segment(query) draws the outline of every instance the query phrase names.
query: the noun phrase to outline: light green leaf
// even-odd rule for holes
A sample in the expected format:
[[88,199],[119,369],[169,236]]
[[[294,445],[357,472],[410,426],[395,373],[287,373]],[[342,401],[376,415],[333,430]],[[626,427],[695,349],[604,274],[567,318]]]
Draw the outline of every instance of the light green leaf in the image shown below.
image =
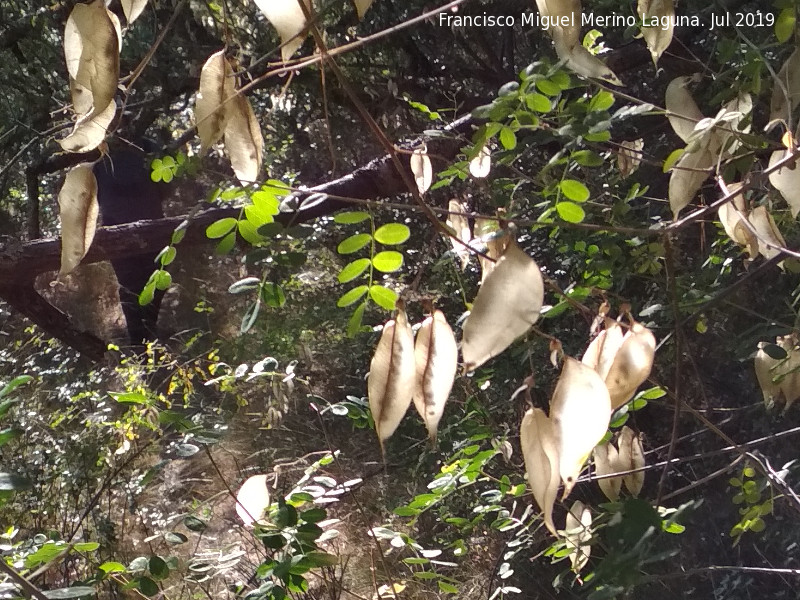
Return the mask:
[[604,111],[612,107],[615,101],[613,94],[606,90],[600,90],[592,99],[589,104],[589,111],[593,112],[598,111]]
[[360,276],[370,265],[371,261],[367,258],[362,258],[351,262],[342,269],[338,276],[339,283],[346,283]]
[[552,81],[545,79],[541,79],[536,82],[536,87],[539,91],[548,96],[556,96],[561,92],[562,88],[556,83]]
[[375,231],[375,239],[380,243],[386,245],[396,245],[405,242],[410,236],[410,230],[406,225],[398,223],[390,223],[382,226]]
[[372,240],[372,236],[367,233],[358,233],[347,238],[340,243],[337,248],[337,252],[340,254],[350,254],[356,252],[366,246]]
[[351,305],[360,299],[370,288],[364,284],[350,290],[341,296],[337,302],[337,307],[342,308]]
[[369,214],[367,212],[359,211],[352,211],[340,213],[334,216],[334,222],[341,224],[354,224],[362,222],[370,218]]
[[504,127],[500,132],[498,139],[503,147],[507,150],[512,150],[516,147],[517,143],[517,139],[515,134],[513,130],[508,127]]
[[562,201],[556,205],[556,209],[560,217],[565,221],[572,223],[579,223],[583,221],[585,217],[585,212],[581,206],[569,201]]
[[670,171],[678,161],[684,153],[685,148],[679,148],[670,153],[664,162],[662,169],[663,172],[666,173]]
[[401,268],[403,264],[403,256],[401,253],[394,251],[383,251],[374,256],[372,262],[375,268],[379,271],[386,273],[394,272]]
[[258,245],[264,242],[264,237],[258,233],[259,227],[254,225],[254,223],[249,220],[243,220],[238,222],[238,231],[240,236],[246,241],[252,245]]
[[122,563],[112,561],[108,561],[100,565],[98,568],[106,574],[110,573],[123,572],[127,569]]
[[237,219],[232,217],[227,217],[210,224],[206,230],[206,236],[211,239],[216,239],[224,237],[232,231],[236,227]]
[[362,326],[363,315],[367,304],[366,300],[357,307],[349,319],[347,329],[347,337],[353,338],[360,330]]
[[529,109],[535,112],[545,113],[551,111],[551,102],[548,97],[538,93],[534,92],[526,95],[525,98],[526,104]]
[[775,31],[776,37],[781,44],[789,40],[794,32],[796,24],[795,6],[782,9],[778,16],[775,23]]
[[370,296],[375,303],[387,310],[394,310],[398,295],[392,290],[380,285],[372,285],[369,289]]
[[584,202],[589,199],[590,193],[588,188],[578,180],[566,179],[559,182],[559,187],[565,197],[576,202]]

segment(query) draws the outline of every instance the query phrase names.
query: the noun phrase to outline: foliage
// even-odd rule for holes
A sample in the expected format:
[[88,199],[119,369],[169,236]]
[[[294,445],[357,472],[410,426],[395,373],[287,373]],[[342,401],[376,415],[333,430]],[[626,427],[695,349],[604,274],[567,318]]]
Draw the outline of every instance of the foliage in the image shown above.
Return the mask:
[[[145,132],[168,143],[150,164],[151,177],[204,198],[158,247],[154,273],[138,297],[141,305],[193,281],[230,294],[211,305],[195,290],[192,305],[202,301],[211,329],[116,357],[116,367],[81,364],[72,351],[1,312],[9,348],[0,350],[1,554],[10,590],[30,581],[56,599],[108,594],[272,598],[529,596],[550,583],[559,597],[745,597],[756,581],[770,597],[794,597],[780,569],[792,569],[798,507],[791,437],[796,433],[798,254],[795,121],[799,81],[795,2],[778,1],[774,11],[735,2],[723,24],[718,9],[692,0],[677,7],[679,16],[703,19],[684,28],[647,23],[674,14],[673,2],[639,2],[636,9],[604,0],[575,2],[458,2],[441,15],[424,2],[268,2],[221,4],[123,2],[118,16],[97,1],[42,12],[31,2],[14,3],[0,50],[14,59],[0,68],[8,82],[0,115],[2,158],[0,207],[18,238],[23,214],[41,216],[44,232],[61,231],[65,274],[88,253],[96,219],[92,181],[61,185],[54,136],[66,150],[105,152],[103,139],[137,139]],[[411,330],[431,299],[462,341],[463,374],[426,359],[423,373],[447,371],[447,403],[431,448],[419,419],[403,417],[418,385]],[[519,24],[498,30],[440,23],[442,19],[525,12],[547,17],[617,14],[631,19],[587,32],[565,24],[534,32]],[[255,474],[270,483],[270,505],[252,529],[234,521],[236,489]],[[188,234],[198,210],[229,210],[203,227],[217,254],[203,257]],[[579,508],[578,532],[566,533],[569,493]],[[597,477],[616,482],[609,502],[602,496]],[[590,454],[605,442],[608,469]],[[207,270],[181,273],[193,257]],[[6,298],[24,277],[0,286]],[[766,412],[782,397],[784,415]]]

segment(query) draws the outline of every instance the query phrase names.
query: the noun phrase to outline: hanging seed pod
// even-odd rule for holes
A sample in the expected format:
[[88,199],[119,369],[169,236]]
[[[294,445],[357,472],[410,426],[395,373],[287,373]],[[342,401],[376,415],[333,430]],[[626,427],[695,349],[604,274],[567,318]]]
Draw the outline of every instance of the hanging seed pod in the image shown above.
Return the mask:
[[634,321],[629,330],[624,336],[624,340],[617,353],[605,379],[611,399],[612,411],[629,401],[636,390],[647,378],[651,371],[654,359],[656,343],[655,338],[651,331],[640,323]]
[[544,297],[543,280],[538,266],[532,258],[518,247],[515,242],[510,240],[505,252],[480,288],[473,304],[472,310],[464,325],[462,352],[466,370],[471,371],[503,351],[517,338],[526,333],[539,317]]
[[605,380],[609,373],[619,350],[623,344],[625,332],[620,324],[616,321],[608,317],[604,318],[605,327],[589,345],[582,358],[582,363],[598,372],[601,378]]
[[[593,452],[594,458],[596,475],[601,476],[606,476],[621,471],[617,449],[612,443],[608,443],[596,446]],[[598,484],[601,490],[610,501],[618,501],[622,483],[622,477],[608,477],[598,480]]]
[[763,395],[765,405],[768,410],[774,407],[780,393],[780,385],[774,382],[775,372],[776,367],[780,364],[781,360],[772,357],[763,350],[767,346],[767,342],[759,342],[757,352],[754,361],[754,365],[757,379]]
[[529,485],[536,501],[543,512],[545,525],[553,535],[557,535],[553,519],[553,508],[557,495],[559,484],[559,463],[553,423],[541,409],[533,408],[527,411],[523,419],[520,429],[520,438],[522,451],[524,458]]
[[243,483],[238,492],[236,498],[236,512],[240,519],[244,522],[245,526],[250,526],[263,518],[266,510],[270,505],[270,497],[267,484],[268,475],[262,474],[250,477]]
[[[642,469],[645,465],[645,459],[640,435],[636,435],[629,427],[624,426],[621,431],[618,438],[619,458],[619,463],[623,470]],[[623,483],[630,493],[635,497],[639,495],[644,483],[645,471],[637,471],[623,476]]]
[[608,389],[597,372],[571,357],[564,358],[564,364],[550,404],[550,413],[556,435],[559,460],[559,470],[564,486],[563,498],[567,497],[574,486],[582,468],[595,446],[603,437],[607,430],[611,412],[611,403]]
[[590,508],[578,499],[573,504],[567,514],[564,533],[567,547],[572,547],[573,549],[569,556],[572,570],[577,574],[587,565],[591,552],[591,547],[588,543],[592,536],[591,532],[592,518]]
[[435,442],[439,423],[452,387],[457,369],[458,350],[454,334],[441,310],[435,310],[432,315],[426,318],[417,334],[414,350],[416,369],[416,382],[413,399],[415,407],[425,423],[430,439]]
[[368,394],[370,407],[383,454],[385,440],[391,436],[398,426],[412,401],[416,376],[415,366],[413,333],[407,319],[403,301],[398,299],[395,319],[386,323],[372,359],[368,381]]

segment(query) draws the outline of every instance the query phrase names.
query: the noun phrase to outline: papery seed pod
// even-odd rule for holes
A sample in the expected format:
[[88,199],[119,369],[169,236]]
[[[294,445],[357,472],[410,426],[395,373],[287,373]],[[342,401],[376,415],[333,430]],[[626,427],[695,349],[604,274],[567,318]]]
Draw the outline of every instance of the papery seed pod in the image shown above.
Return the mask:
[[517,338],[526,333],[539,317],[544,297],[544,288],[541,273],[536,262],[511,240],[503,255],[480,288],[473,304],[472,310],[464,325],[462,352],[466,370],[472,370],[503,351]]
[[[645,465],[645,459],[640,435],[636,435],[629,427],[624,426],[619,434],[618,443],[619,458],[620,466],[625,470],[642,469]],[[639,494],[643,486],[645,476],[644,471],[637,471],[623,476],[623,483],[630,493],[636,498]]]
[[[277,31],[281,39],[282,48],[281,49],[283,62],[288,61],[304,43],[305,35],[301,35],[306,27],[306,17],[299,0],[255,0],[255,3],[271,24]],[[309,0],[302,0],[308,10],[311,5]]]
[[441,310],[435,310],[431,316],[427,317],[418,331],[415,343],[416,382],[413,399],[415,407],[425,423],[430,439],[435,442],[439,423],[452,387],[457,369],[458,350],[454,334]]
[[545,524],[550,532],[557,535],[553,519],[553,508],[557,495],[559,484],[559,462],[553,423],[541,409],[533,408],[527,411],[523,419],[520,429],[520,435],[521,447],[524,458],[529,485],[537,503],[542,510]]
[[61,224],[61,262],[59,277],[69,273],[77,267],[88,251],[94,238],[99,211],[97,182],[90,163],[83,163],[72,168],[67,174],[63,185],[58,195],[59,213]]
[[653,365],[656,343],[655,338],[650,330],[640,323],[634,321],[629,330],[624,337],[623,342],[615,356],[613,363],[605,379],[610,394],[612,410],[615,410],[630,400],[638,387],[646,380],[650,373]]
[[411,403],[416,379],[413,333],[408,322],[403,302],[398,299],[395,319],[388,321],[385,325],[371,362],[368,384],[368,394],[370,407],[383,453],[385,440],[394,433]]
[[764,347],[768,345],[764,342],[759,342],[757,352],[754,361],[756,376],[763,395],[765,405],[768,410],[774,407],[780,393],[780,385],[774,382],[776,374],[774,371],[781,361],[770,356],[764,351]]
[[592,451],[606,433],[611,413],[611,403],[608,389],[598,373],[570,356],[564,358],[564,365],[550,403],[550,417],[553,423],[556,436],[559,459],[559,470],[564,486],[563,498],[566,498],[574,486],[582,468]]
[[[623,470],[619,468],[619,461],[617,448],[610,442],[596,446],[593,451],[596,475],[601,476],[606,476]],[[622,483],[622,477],[605,477],[598,480],[598,484],[601,490],[610,501],[618,501]]]
[[236,511],[238,516],[244,522],[245,526],[250,526],[263,518],[266,510],[270,505],[270,496],[267,485],[268,474],[260,474],[248,478],[241,486],[236,497]]
[[573,504],[567,514],[564,534],[567,547],[574,548],[569,556],[572,570],[578,574],[587,564],[591,553],[591,547],[588,543],[592,536],[591,530],[592,518],[590,508],[578,499]]

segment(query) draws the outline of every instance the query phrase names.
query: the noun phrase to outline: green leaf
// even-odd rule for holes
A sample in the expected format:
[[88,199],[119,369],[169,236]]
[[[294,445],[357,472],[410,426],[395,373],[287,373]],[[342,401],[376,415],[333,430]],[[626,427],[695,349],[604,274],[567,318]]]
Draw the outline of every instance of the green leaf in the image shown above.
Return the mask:
[[9,428],[4,430],[0,430],[0,446],[1,446],[20,436],[24,432],[17,428]]
[[559,215],[564,221],[572,223],[579,223],[583,221],[585,217],[585,212],[581,206],[569,201],[562,201],[556,205],[556,209]]
[[370,296],[375,303],[387,310],[394,310],[398,295],[392,290],[380,285],[372,285],[369,289]]
[[669,172],[675,165],[684,153],[685,148],[679,148],[670,153],[665,160],[663,165],[662,170],[665,173]]
[[163,248],[161,252],[156,256],[155,262],[159,263],[163,268],[169,265],[175,260],[177,253],[176,247],[170,245]]
[[217,245],[215,249],[216,254],[221,255],[225,255],[230,253],[233,248],[235,244],[236,239],[236,235],[235,231],[232,231],[222,239]]
[[97,542],[83,542],[81,543],[76,543],[73,548],[77,551],[82,552],[93,552],[97,550],[101,545]]
[[313,551],[305,554],[305,559],[311,568],[317,567],[334,566],[340,563],[338,556],[320,551]]
[[154,596],[158,594],[160,590],[156,582],[152,579],[148,577],[141,577],[138,582],[138,587],[140,592],[146,596],[150,597]]
[[207,523],[195,516],[189,515],[182,520],[184,524],[190,531],[200,532],[205,530],[207,526]]
[[348,321],[347,330],[347,336],[352,339],[361,330],[363,318],[367,303],[365,301],[356,308]]
[[168,289],[172,284],[172,278],[171,274],[167,271],[159,268],[155,275],[155,285],[158,290],[164,291]]
[[0,403],[0,418],[5,417],[8,413],[13,405],[18,403],[20,399],[10,399]]
[[589,111],[592,112],[609,110],[615,101],[613,94],[606,90],[600,90],[592,99],[589,104]]
[[446,582],[440,579],[437,583],[440,591],[444,593],[455,594],[459,593],[458,588],[449,583]]
[[590,195],[589,189],[582,183],[576,180],[566,179],[559,182],[559,187],[565,197],[576,202],[584,202],[588,200]]
[[504,127],[500,132],[498,139],[504,149],[508,150],[512,150],[516,147],[517,143],[517,139],[515,134],[513,130],[508,127]]
[[280,211],[280,202],[274,192],[278,191],[274,188],[268,188],[254,192],[251,196],[252,205],[260,215],[276,216]]
[[604,162],[603,158],[595,152],[590,150],[580,150],[571,154],[570,158],[580,165],[586,167],[595,167],[602,166]]
[[152,556],[148,563],[148,569],[151,575],[157,580],[161,580],[166,579],[169,575],[170,570],[165,561],[160,556]]
[[536,87],[539,91],[548,96],[555,96],[559,94],[562,90],[561,86],[554,82],[550,80],[546,79],[539,79],[536,83]]
[[545,113],[551,111],[551,102],[548,97],[538,93],[534,92],[526,95],[525,99],[527,107],[532,111],[536,112]]
[[164,534],[164,539],[168,544],[173,545],[177,545],[185,543],[188,541],[188,537],[182,533],[176,532],[168,532]]
[[34,377],[27,375],[22,375],[13,379],[0,390],[0,398],[3,398],[9,395],[13,390],[22,385],[26,384],[31,381]]
[[382,226],[375,231],[375,239],[380,243],[386,245],[397,245],[402,243],[409,239],[410,235],[410,230],[406,225],[398,223],[390,223]]
[[274,222],[274,219],[272,214],[266,210],[256,205],[249,205],[244,207],[244,211],[246,220],[249,223],[256,229],[262,225]]
[[142,393],[138,392],[127,392],[121,393],[113,392],[109,392],[109,395],[117,402],[121,404],[133,404],[148,405],[148,398]]
[[322,508],[313,508],[304,511],[300,513],[300,518],[304,521],[310,523],[317,523],[323,520],[327,517],[327,511]]
[[334,216],[334,222],[341,224],[354,224],[362,222],[370,218],[370,216],[367,212],[359,211],[341,212]]
[[337,247],[337,252],[342,255],[354,253],[361,249],[368,244],[369,244],[372,239],[371,235],[367,233],[359,233],[351,236],[342,241]]
[[638,397],[642,399],[649,400],[653,400],[661,398],[665,396],[666,392],[663,388],[659,387],[654,387],[649,389],[642,392]]
[[208,226],[206,230],[206,236],[211,239],[217,239],[222,238],[230,233],[236,227],[237,219],[232,217],[227,217],[217,221]]
[[362,285],[350,290],[341,296],[337,302],[337,307],[342,308],[353,304],[361,298],[370,288],[366,285]]
[[106,574],[111,573],[121,572],[125,572],[126,568],[123,564],[118,562],[108,561],[101,564],[98,568]]
[[274,308],[281,308],[286,302],[286,298],[283,290],[280,285],[270,282],[266,282],[261,289],[261,298],[267,306]]
[[382,251],[375,255],[372,261],[375,269],[384,273],[390,273],[396,271],[402,267],[403,263],[403,256],[401,253],[394,251]]
[[785,8],[779,13],[775,23],[775,34],[777,39],[781,44],[789,40],[794,32],[796,24],[795,6],[791,7]]
[[370,266],[371,262],[369,258],[362,258],[351,262],[344,267],[340,272],[337,278],[340,283],[346,283],[358,277]]
[[176,245],[180,243],[184,238],[189,225],[189,220],[184,220],[176,227],[172,234],[171,239],[171,244]]

